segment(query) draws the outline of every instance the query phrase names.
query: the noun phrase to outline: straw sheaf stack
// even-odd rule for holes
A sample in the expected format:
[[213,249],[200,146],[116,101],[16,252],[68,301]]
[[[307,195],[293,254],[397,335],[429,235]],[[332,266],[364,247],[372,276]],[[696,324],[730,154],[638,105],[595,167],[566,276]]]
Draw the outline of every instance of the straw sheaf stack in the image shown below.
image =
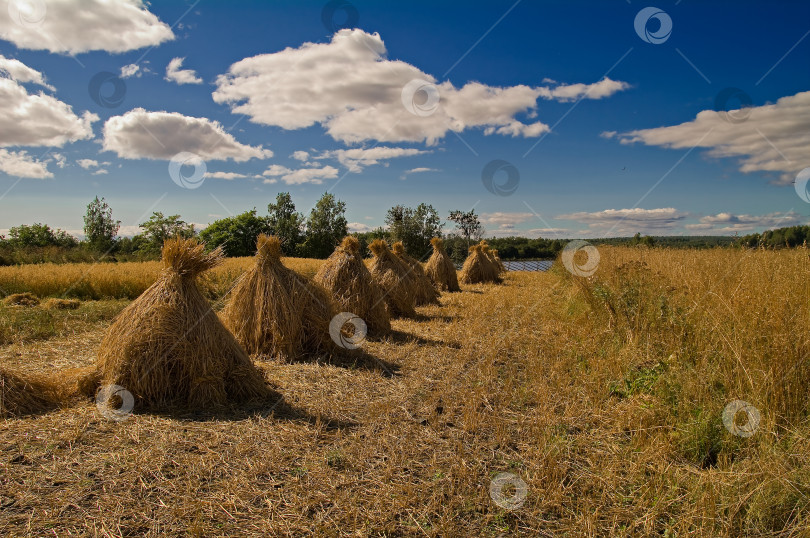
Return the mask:
[[391,316],[415,317],[416,287],[413,280],[409,275],[411,271],[408,266],[392,253],[385,241],[381,239],[376,239],[368,246],[373,256],[369,268],[371,274],[383,291]]
[[466,284],[485,283],[500,283],[501,280],[497,266],[488,258],[483,249],[484,244],[475,244],[470,249],[470,253],[465,261],[459,276],[459,281]]
[[416,307],[431,304],[440,305],[439,294],[433,286],[433,281],[427,276],[423,267],[419,261],[408,255],[402,242],[393,243],[392,249],[396,257],[398,258],[410,269],[409,276],[412,280],[416,291],[415,300]]
[[367,325],[370,335],[379,336],[391,330],[390,317],[384,297],[383,291],[374,279],[360,256],[360,245],[357,237],[347,236],[320,268],[314,278],[315,283],[320,285],[331,294],[340,311],[353,313],[363,319]]
[[136,405],[146,407],[203,407],[268,397],[274,394],[241,346],[221,322],[197,286],[196,277],[220,263],[223,254],[219,249],[206,254],[203,246],[192,239],[175,238],[166,241],[162,250],[163,270],[156,282],[116,317],[107,332],[98,352],[98,376],[102,384],[114,384],[122,386],[134,396]]
[[281,260],[281,242],[276,236],[259,235],[257,242],[257,252],[254,265],[245,273],[231,293],[231,298],[222,314],[223,322],[245,349],[251,354],[269,355],[284,360],[295,360],[311,354],[332,354],[336,347],[329,334],[329,324],[336,311],[329,294],[321,287],[284,266]]
[[434,251],[426,264],[425,268],[425,272],[439,290],[443,291],[456,292],[460,290],[456,268],[446,251],[443,242],[441,238],[436,237],[430,240]]

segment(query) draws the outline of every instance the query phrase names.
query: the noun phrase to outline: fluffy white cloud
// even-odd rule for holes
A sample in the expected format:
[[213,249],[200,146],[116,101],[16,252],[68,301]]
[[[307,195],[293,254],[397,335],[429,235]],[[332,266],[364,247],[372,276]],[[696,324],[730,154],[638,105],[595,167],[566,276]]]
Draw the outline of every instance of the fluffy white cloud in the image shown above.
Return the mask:
[[7,58],[0,54],[0,75],[22,83],[33,83],[44,87],[52,91],[56,91],[54,87],[46,83],[42,73],[26,65],[19,60]]
[[180,152],[191,152],[206,160],[224,160],[231,159],[238,162],[246,161],[254,158],[261,159],[273,156],[272,150],[241,144],[216,121],[163,111],[153,112],[147,111],[142,108],[136,108],[120,116],[111,117],[104,125],[103,150],[116,152],[119,157],[131,159],[152,159],[169,160]]
[[92,172],[92,175],[105,175],[109,173],[108,170],[104,169],[99,169]]
[[273,164],[266,169],[262,174],[264,176],[272,177],[284,175],[290,173],[291,169],[281,165]]
[[677,149],[697,146],[711,149],[708,154],[714,157],[739,157],[741,172],[781,172],[781,183],[787,183],[793,180],[797,172],[810,165],[810,91],[780,98],[776,103],[753,107],[731,113],[740,119],[736,122],[728,121],[727,113],[719,113],[713,110],[700,111],[694,120],[673,126],[639,130],[618,134],[610,132],[602,133],[607,137],[618,137],[623,144],[640,143]]
[[737,215],[727,212],[701,217],[699,223],[684,225],[687,230],[709,234],[728,234],[740,232],[751,232],[758,229],[768,229],[806,224],[808,220],[794,211],[784,212],[778,212],[762,215],[751,215],[743,214]]
[[124,78],[129,78],[134,76],[139,77],[141,76],[140,66],[137,64],[130,64],[122,67],[120,73],[120,77],[126,79]]
[[38,160],[24,151],[15,152],[0,148],[0,171],[12,176],[41,179],[54,177],[53,175],[47,168],[47,162]]
[[355,222],[351,222],[347,224],[348,233],[364,233],[368,232],[373,231],[372,227],[367,225],[367,224]]
[[[537,136],[549,129],[541,122],[526,124],[517,119],[518,114],[535,117],[538,99],[570,100],[577,97],[599,99],[630,87],[626,83],[605,79],[592,85],[576,84],[555,87],[531,87],[523,85],[502,88],[471,82],[458,89],[448,81],[437,84],[434,77],[405,62],[387,59],[385,45],[378,34],[346,29],[335,34],[329,44],[305,43],[297,48],[246,58],[232,65],[227,73],[217,78],[217,88],[213,95],[215,102],[230,104],[234,113],[245,114],[257,123],[296,130],[320,123],[334,139],[350,143],[372,140],[391,142],[405,141],[434,143],[445,136],[448,130],[459,132],[469,128],[483,128],[487,134]],[[425,80],[426,85],[409,85],[414,80]]]
[[307,151],[299,150],[300,151],[295,151],[291,156],[292,158],[303,162],[308,160],[310,155]]
[[338,170],[331,166],[327,166],[320,168],[303,168],[291,171],[281,176],[281,180],[288,184],[302,184],[306,183],[321,184],[323,179],[335,179],[338,175]]
[[555,216],[556,219],[577,221],[588,225],[590,234],[598,235],[602,234],[615,235],[633,234],[637,232],[643,233],[660,232],[670,230],[682,222],[689,215],[674,208],[664,208],[650,209],[635,208],[631,209],[609,209],[597,212],[578,212]]
[[98,161],[91,159],[80,159],[76,161],[81,168],[86,169],[97,168],[99,165]]
[[535,214],[528,212],[516,212],[512,213],[498,212],[492,213],[482,213],[480,219],[483,224],[491,226],[495,226],[503,230],[512,230],[516,225],[536,218]]
[[[51,96],[41,93],[32,96],[18,81],[7,78],[0,78],[0,124],[4,125],[0,132],[0,146],[61,146],[67,142],[90,138],[93,136],[92,123],[98,120],[98,116],[87,111],[80,117],[75,114],[69,105]],[[17,74],[24,73],[18,69]]]
[[365,167],[378,164],[382,161],[385,161],[393,158],[413,156],[430,153],[430,151],[408,148],[379,146],[370,148],[362,148],[346,149],[327,151],[315,157],[318,160],[331,158],[336,159],[344,166],[353,172],[359,172]]
[[96,50],[118,53],[156,45],[174,38],[171,29],[148,10],[142,0],[49,0],[45,2],[26,2],[22,0],[8,0],[0,11],[0,38],[12,42],[19,48],[73,54]]
[[183,62],[186,59],[181,57],[176,57],[169,62],[166,69],[166,75],[165,79],[168,81],[174,82],[180,85],[187,84],[200,84],[204,81],[197,76],[195,71],[190,69],[181,69]]

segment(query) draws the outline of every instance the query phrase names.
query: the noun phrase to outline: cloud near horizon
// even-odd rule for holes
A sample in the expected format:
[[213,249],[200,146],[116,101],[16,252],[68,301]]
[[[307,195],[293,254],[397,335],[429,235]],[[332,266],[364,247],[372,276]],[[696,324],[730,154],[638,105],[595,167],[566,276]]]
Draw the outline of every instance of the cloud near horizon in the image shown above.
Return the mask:
[[[433,145],[450,131],[460,132],[470,128],[482,128],[486,134],[535,137],[550,130],[543,122],[524,123],[515,117],[523,113],[528,118],[536,117],[537,99],[568,101],[579,98],[600,99],[629,88],[630,84],[605,78],[595,83],[534,87],[523,85],[500,88],[471,81],[458,89],[448,81],[438,83],[434,77],[405,62],[387,59],[387,50],[379,34],[345,29],[335,33],[329,43],[304,43],[299,47],[246,58],[231,65],[227,73],[218,77],[213,97],[216,102],[229,105],[233,113],[247,115],[253,122],[293,130],[320,124],[333,139],[349,144],[372,140],[383,142],[424,142]],[[421,109],[420,114],[412,113],[406,106]],[[432,95],[438,102],[429,104]]]

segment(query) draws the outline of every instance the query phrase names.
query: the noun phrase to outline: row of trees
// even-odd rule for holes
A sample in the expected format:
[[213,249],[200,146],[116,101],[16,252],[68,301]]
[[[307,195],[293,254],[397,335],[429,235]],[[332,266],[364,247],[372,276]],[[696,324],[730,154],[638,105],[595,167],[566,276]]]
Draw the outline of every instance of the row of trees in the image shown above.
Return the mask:
[[[152,259],[158,256],[163,242],[169,237],[199,237],[210,248],[222,247],[227,256],[251,256],[254,252],[258,234],[271,234],[281,237],[284,255],[317,258],[327,258],[348,231],[345,203],[326,192],[306,216],[298,212],[290,194],[282,191],[267,207],[267,213],[261,216],[256,208],[237,215],[217,220],[202,230],[183,220],[180,215],[166,215],[156,211],[145,222],[138,224],[142,232],[132,237],[118,237],[121,223],[113,217],[112,210],[106,201],[97,197],[88,205],[84,218],[84,240],[80,242],[67,232],[39,223],[11,228],[7,237],[0,236],[0,264],[23,263],[47,261],[89,261],[95,259]],[[379,237],[392,241],[402,241],[414,256],[425,258],[431,253],[430,238],[443,235],[444,223],[435,208],[423,203],[414,208],[398,205],[390,208],[385,217],[385,227],[358,235],[364,248],[372,240]],[[482,238],[484,230],[475,212],[452,211],[448,219],[456,224],[457,234],[449,239],[459,244],[452,252],[463,260],[470,242]]]
[[782,248],[789,248],[801,246],[806,246],[810,239],[810,226],[803,225],[799,226],[786,227],[748,235],[739,238],[739,243],[744,246],[749,247]]

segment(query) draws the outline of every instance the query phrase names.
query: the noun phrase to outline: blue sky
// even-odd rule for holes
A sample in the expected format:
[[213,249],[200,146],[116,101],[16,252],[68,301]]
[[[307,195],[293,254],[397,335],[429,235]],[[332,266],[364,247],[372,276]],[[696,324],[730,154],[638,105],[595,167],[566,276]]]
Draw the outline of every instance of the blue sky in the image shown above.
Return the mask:
[[[646,233],[657,235],[744,234],[773,227],[808,223],[810,208],[791,183],[810,163],[810,7],[807,2],[656,2],[652,5],[635,1],[561,2],[261,2],[169,1],[144,4],[136,0],[6,0],[0,4],[0,114],[0,232],[18,224],[38,222],[80,233],[85,205],[96,195],[105,197],[128,235],[155,210],[201,224],[255,207],[262,213],[278,191],[289,191],[303,213],[327,190],[345,202],[354,231],[378,227],[391,205],[430,203],[446,217],[448,210],[476,208],[490,236],[589,237]],[[495,173],[488,191],[481,173],[495,159],[512,165]],[[168,170],[173,159],[187,182]],[[508,182],[508,170],[517,171],[515,189]],[[123,97],[110,96],[117,83]],[[727,87],[728,100],[717,103]]]

